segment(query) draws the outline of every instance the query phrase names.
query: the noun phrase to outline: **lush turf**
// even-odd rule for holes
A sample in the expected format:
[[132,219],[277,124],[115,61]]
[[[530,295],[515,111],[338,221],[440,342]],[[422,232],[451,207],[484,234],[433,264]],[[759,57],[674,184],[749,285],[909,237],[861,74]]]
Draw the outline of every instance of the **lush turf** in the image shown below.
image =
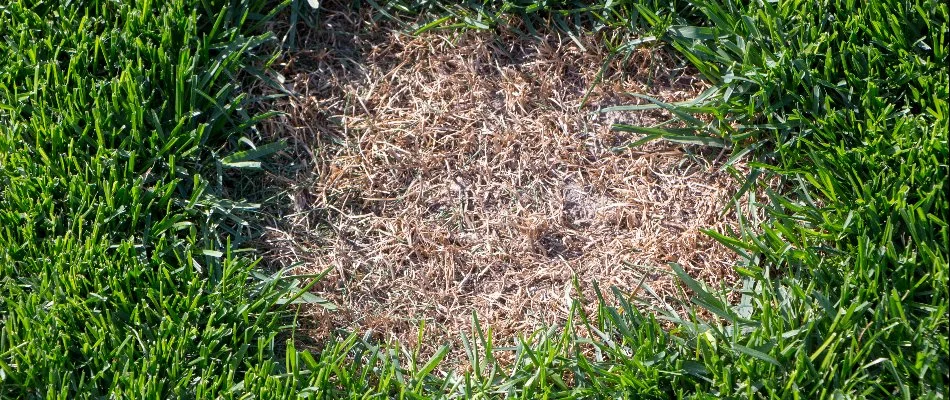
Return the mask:
[[[443,27],[492,28],[504,13],[517,13],[532,23],[554,23],[571,29],[598,28],[648,32],[674,47],[715,86],[697,102],[674,105],[651,102],[634,108],[665,107],[676,115],[678,124],[655,127],[617,126],[659,139],[726,147],[756,160],[747,189],[776,176],[783,183],[766,204],[736,202],[751,218],[740,232],[709,232],[745,258],[737,270],[745,279],[742,302],[735,307],[677,270],[694,295],[694,306],[718,316],[712,321],[661,309],[658,315],[675,323],[670,330],[626,301],[588,316],[578,312],[567,326],[542,331],[513,345],[493,343],[488,329],[464,341],[474,372],[465,375],[447,374],[439,353],[431,360],[419,360],[412,349],[376,345],[353,334],[312,355],[274,338],[293,324],[282,304],[293,300],[295,281],[257,272],[252,257],[237,255],[249,233],[254,205],[227,198],[235,173],[248,173],[279,145],[255,146],[249,139],[257,116],[248,115],[242,85],[268,64],[262,21],[281,8],[273,2],[175,0],[168,2],[86,1],[61,3],[12,2],[0,8],[0,398],[186,397],[439,397],[598,398],[606,397],[947,398],[948,363],[948,118],[948,7],[945,2],[920,0],[735,2],[724,0],[681,2],[602,2],[590,7],[564,1],[472,3],[410,2],[375,5],[394,19],[402,13],[429,13],[437,23],[416,26],[417,31]],[[318,18],[303,2],[289,2],[291,14]],[[503,365],[494,360],[499,351],[515,352],[515,363]]]
[[224,199],[230,168],[247,166],[259,152],[242,152],[238,139],[255,120],[241,108],[246,101],[239,74],[267,36],[256,35],[255,23],[273,3],[176,1],[162,2],[13,2],[0,6],[0,309],[0,398],[96,398],[103,396],[166,398],[208,397],[226,392],[243,379],[273,373],[273,339],[286,319],[273,306],[290,299],[287,280],[254,277],[252,259],[236,256],[228,242],[243,238],[241,212],[253,206]]

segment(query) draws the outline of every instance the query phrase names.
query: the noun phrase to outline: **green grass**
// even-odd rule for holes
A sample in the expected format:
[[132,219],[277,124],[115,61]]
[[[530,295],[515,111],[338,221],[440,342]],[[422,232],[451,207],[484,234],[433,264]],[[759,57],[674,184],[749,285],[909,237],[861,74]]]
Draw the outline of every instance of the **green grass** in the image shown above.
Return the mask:
[[232,165],[256,154],[226,154],[258,116],[247,116],[240,72],[259,55],[255,52],[270,36],[257,34],[267,3],[178,1],[162,2],[13,2],[0,6],[0,286],[0,398],[204,397],[226,392],[243,378],[274,372],[273,339],[288,319],[273,306],[289,299],[292,282],[272,277],[257,278],[252,258],[236,255],[238,241],[247,236],[240,215],[251,206],[222,198]]
[[[745,5],[695,2],[710,24],[704,27],[670,26],[666,38],[715,85],[714,93],[700,104],[672,108],[690,128],[649,132],[653,137],[687,141],[701,136],[733,148],[736,154],[751,152],[759,163],[748,178],[781,176],[783,193],[768,192],[772,202],[748,207],[762,207],[770,219],[765,223],[719,239],[731,244],[748,261],[736,269],[749,280],[750,321],[735,321],[747,331],[718,335],[720,340],[759,350],[761,354],[744,354],[727,364],[743,372],[732,375],[770,396],[784,396],[799,390],[803,397],[854,396],[921,398],[947,396],[948,352],[947,330],[948,296],[947,160],[948,96],[947,42],[948,10],[946,3],[889,1],[858,2],[832,1],[823,3],[786,2]],[[739,393],[719,377],[716,381],[720,393]],[[697,113],[716,117],[708,125],[692,118]]]
[[[0,398],[430,398],[826,398],[947,398],[948,361],[948,138],[948,7],[945,2],[921,0],[735,2],[727,0],[680,2],[614,2],[522,1],[476,3],[410,2],[373,3],[385,18],[422,13],[437,22],[412,29],[491,29],[512,12],[534,24],[551,23],[564,28],[648,32],[673,47],[714,86],[698,101],[672,105],[654,101],[630,109],[656,107],[671,110],[680,128],[616,126],[658,140],[721,146],[754,160],[745,188],[767,191],[768,203],[735,202],[750,217],[739,232],[708,232],[741,255],[742,299],[737,306],[724,301],[720,288],[706,288],[673,266],[693,295],[692,306],[717,316],[712,321],[662,308],[646,314],[637,298],[601,306],[595,316],[576,311],[567,325],[538,332],[515,343],[493,343],[490,328],[477,325],[463,347],[475,371],[461,376],[442,363],[443,352],[422,360],[413,349],[372,342],[356,333],[331,342],[319,352],[299,351],[276,335],[293,330],[291,301],[320,301],[294,289],[316,277],[284,277],[259,271],[245,244],[253,232],[255,206],[229,196],[236,176],[250,173],[281,144],[254,146],[253,124],[265,115],[249,115],[244,87],[272,58],[264,22],[283,5],[304,21],[320,18],[302,2],[173,0],[169,2],[89,1],[64,3],[14,2],[0,8]],[[514,363],[498,363],[499,351],[514,353]],[[762,185],[773,177],[782,183],[778,192]],[[618,54],[635,45],[615,43]]]

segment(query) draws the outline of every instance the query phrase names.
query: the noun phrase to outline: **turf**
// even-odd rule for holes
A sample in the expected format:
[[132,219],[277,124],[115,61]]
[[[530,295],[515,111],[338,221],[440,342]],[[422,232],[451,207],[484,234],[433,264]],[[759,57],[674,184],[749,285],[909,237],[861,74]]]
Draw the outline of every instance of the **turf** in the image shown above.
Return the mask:
[[[266,19],[281,8],[270,2],[176,1],[166,2],[13,2],[0,6],[0,380],[0,398],[241,398],[338,397],[688,398],[947,398],[948,365],[948,134],[947,3],[923,0],[734,2],[727,0],[660,3],[607,2],[581,6],[565,1],[468,3],[392,2],[376,9],[386,19],[421,13],[435,17],[413,29],[492,29],[508,14],[573,30],[619,28],[650,34],[672,46],[706,78],[713,89],[694,103],[646,102],[630,109],[662,108],[675,115],[678,125],[617,125],[616,130],[644,134],[645,139],[722,146],[754,160],[746,189],[758,189],[764,180],[780,179],[780,188],[763,187],[770,201],[734,204],[745,213],[765,212],[769,219],[731,232],[708,232],[744,259],[734,269],[745,278],[737,305],[693,279],[675,263],[671,267],[693,295],[690,315],[662,307],[644,314],[636,298],[586,314],[580,307],[564,325],[536,332],[511,345],[494,343],[490,330],[473,318],[474,334],[462,342],[472,369],[462,374],[440,365],[447,348],[424,360],[412,348],[376,343],[359,334],[344,335],[315,352],[295,350],[293,339],[278,345],[277,335],[293,327],[289,307],[300,281],[262,274],[246,250],[255,206],[232,197],[235,180],[259,167],[281,144],[254,144],[254,125],[263,115],[250,114],[243,84],[268,67]],[[300,22],[320,20],[303,2],[289,1],[287,11]],[[611,47],[619,53],[637,45]]]
[[256,278],[253,259],[235,254],[244,235],[241,216],[251,205],[225,199],[229,170],[254,162],[257,152],[241,152],[237,140],[258,117],[245,113],[240,74],[258,54],[254,51],[270,37],[254,26],[263,16],[265,3],[234,2],[234,8],[222,8],[223,2],[121,2],[93,1],[62,4],[55,2],[13,2],[0,7],[0,245],[0,398],[99,398],[103,396],[138,398],[203,398],[230,391],[237,383],[273,373],[273,339],[286,319],[273,306],[290,298],[292,282],[272,277]]

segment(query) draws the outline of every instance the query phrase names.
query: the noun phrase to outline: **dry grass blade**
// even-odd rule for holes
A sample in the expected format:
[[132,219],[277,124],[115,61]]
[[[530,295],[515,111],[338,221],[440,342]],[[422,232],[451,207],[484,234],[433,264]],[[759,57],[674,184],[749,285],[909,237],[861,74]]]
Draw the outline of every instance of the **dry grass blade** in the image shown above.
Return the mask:
[[686,160],[682,146],[656,143],[623,152],[613,150],[632,138],[608,128],[620,119],[646,126],[667,117],[663,111],[600,114],[596,109],[636,101],[629,93],[645,93],[668,102],[690,99],[704,89],[696,78],[673,68],[673,61],[659,49],[642,49],[626,60],[614,60],[603,69],[606,83],[595,88],[581,105],[607,58],[595,36],[581,36],[584,48],[552,31],[534,39],[506,33],[425,34],[415,38],[381,27],[354,27],[357,16],[329,13],[325,32],[300,35],[301,51],[286,58],[286,85],[301,94],[281,105],[286,114],[262,127],[274,138],[288,139],[295,151],[285,162],[302,167],[277,182],[291,192],[267,236],[268,261],[282,265],[305,261],[307,270],[335,269],[320,286],[321,294],[340,304],[342,311],[304,322],[318,337],[334,326],[371,329],[414,346],[417,321],[427,321],[427,346],[453,340],[470,329],[472,311],[502,339],[564,321],[570,308],[571,279],[576,273],[586,291],[593,281],[634,291],[643,281],[661,295],[675,296],[679,291],[666,263],[679,262],[694,276],[714,286],[733,283],[731,267],[736,256],[699,231],[704,228],[721,230],[734,224],[733,215],[719,216],[721,209],[738,187],[737,182],[711,165]]

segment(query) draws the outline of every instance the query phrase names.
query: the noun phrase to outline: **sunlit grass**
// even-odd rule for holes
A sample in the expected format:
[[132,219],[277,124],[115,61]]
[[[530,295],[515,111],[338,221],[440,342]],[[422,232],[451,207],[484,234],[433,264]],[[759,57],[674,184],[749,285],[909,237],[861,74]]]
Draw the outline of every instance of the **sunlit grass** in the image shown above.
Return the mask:
[[[292,398],[432,397],[481,398],[859,397],[946,398],[948,367],[948,128],[948,4],[937,1],[730,2],[496,2],[492,3],[400,2],[373,5],[393,18],[422,12],[434,17],[409,29],[491,29],[511,12],[532,23],[552,23],[567,29],[621,29],[652,35],[672,46],[713,85],[700,100],[674,105],[648,101],[631,109],[667,108],[680,128],[616,126],[655,139],[720,146],[755,160],[746,188],[767,192],[769,203],[735,202],[746,215],[766,215],[762,223],[747,222],[739,232],[708,232],[744,258],[735,270],[745,278],[739,305],[728,303],[719,288],[708,288],[672,266],[694,297],[692,308],[716,319],[677,314],[674,307],[642,312],[636,298],[600,308],[594,316],[576,310],[567,325],[544,330],[514,343],[497,343],[473,315],[476,334],[463,340],[471,371],[463,375],[444,363],[445,350],[422,360],[413,349],[373,342],[361,333],[346,335],[317,352],[296,350],[293,340],[276,341],[278,333],[293,331],[288,301],[321,301],[291,290],[319,277],[286,278],[262,273],[243,251],[252,232],[254,204],[224,197],[232,173],[253,173],[281,144],[254,145],[252,124],[268,115],[249,115],[244,84],[269,62],[263,21],[286,5],[303,20],[320,17],[303,2],[177,0],[168,2],[9,3],[0,10],[0,398]],[[781,191],[757,185],[776,178]],[[615,42],[618,53],[637,47]]]
[[274,305],[289,299],[291,283],[278,277],[255,278],[253,260],[233,253],[248,231],[240,216],[250,205],[220,198],[222,168],[248,167],[261,150],[223,154],[223,150],[242,148],[237,140],[257,118],[245,113],[240,72],[269,35],[252,33],[272,3],[130,2],[93,1],[72,3],[16,2],[0,6],[0,287],[0,398],[83,398],[105,396],[139,398],[206,397],[227,391],[252,371],[268,374],[275,372],[271,342],[286,320]]

